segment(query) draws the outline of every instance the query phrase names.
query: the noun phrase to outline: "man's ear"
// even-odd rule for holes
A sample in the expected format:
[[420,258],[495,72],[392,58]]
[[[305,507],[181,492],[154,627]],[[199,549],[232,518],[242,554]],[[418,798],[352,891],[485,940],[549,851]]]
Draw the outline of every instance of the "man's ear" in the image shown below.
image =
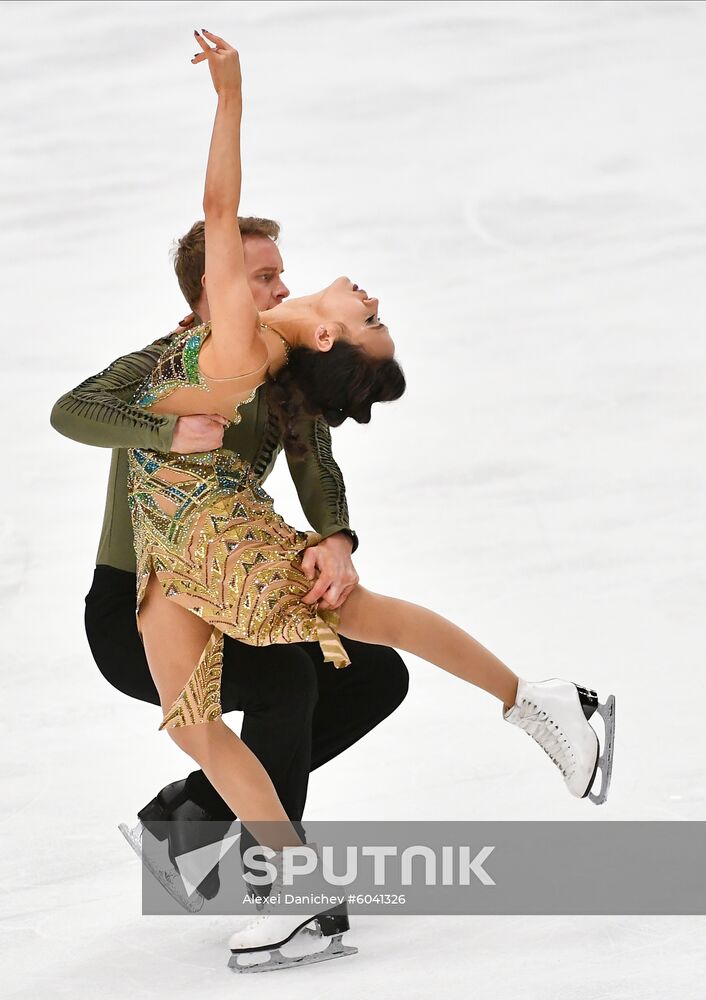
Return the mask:
[[324,324],[320,324],[314,332],[314,342],[317,350],[324,352],[330,351],[336,339],[332,326]]

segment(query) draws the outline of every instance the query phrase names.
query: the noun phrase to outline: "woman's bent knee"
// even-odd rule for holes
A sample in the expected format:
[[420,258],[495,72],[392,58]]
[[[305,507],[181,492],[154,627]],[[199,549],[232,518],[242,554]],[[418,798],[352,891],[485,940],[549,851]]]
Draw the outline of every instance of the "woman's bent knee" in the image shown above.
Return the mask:
[[202,767],[208,767],[217,753],[220,746],[226,730],[230,731],[221,718],[193,725],[170,727],[166,729],[173,741]]

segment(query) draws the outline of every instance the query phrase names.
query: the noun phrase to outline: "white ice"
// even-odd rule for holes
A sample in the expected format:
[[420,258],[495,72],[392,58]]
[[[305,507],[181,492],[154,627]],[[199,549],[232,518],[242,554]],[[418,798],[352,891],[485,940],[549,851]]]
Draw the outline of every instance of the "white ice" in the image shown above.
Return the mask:
[[[702,997],[706,962],[703,917],[351,917],[355,958],[249,980],[226,970],[230,918],[169,919],[140,915],[140,866],[116,829],[161,786],[190,770],[190,763],[158,729],[158,710],[120,696],[96,671],[82,623],[103,511],[109,453],[61,438],[48,424],[53,401],[82,379],[166,332],[186,311],[167,258],[170,243],[198,217],[215,98],[205,66],[191,66],[192,29],[204,25],[231,40],[242,52],[245,102],[243,212],[281,220],[287,282],[294,293],[312,291],[345,273],[379,297],[410,385],[402,401],[375,408],[373,423],[334,431],[334,449],[347,483],[352,524],[362,539],[354,560],[364,583],[447,613],[526,678],[569,676],[617,697],[617,743],[611,799],[601,808],[571,798],[541,750],[503,723],[491,697],[409,655],[410,693],[398,711],[356,746],[311,775],[305,819],[705,820],[706,786],[703,693],[706,465],[704,459],[706,204],[706,6],[689,2],[286,3],[2,3],[0,274],[4,315],[2,419],[4,450],[0,582],[3,614],[2,979],[6,997],[169,998],[252,996],[425,997],[441,988],[447,997],[643,1000]],[[304,526],[284,461],[267,483],[285,517]]]

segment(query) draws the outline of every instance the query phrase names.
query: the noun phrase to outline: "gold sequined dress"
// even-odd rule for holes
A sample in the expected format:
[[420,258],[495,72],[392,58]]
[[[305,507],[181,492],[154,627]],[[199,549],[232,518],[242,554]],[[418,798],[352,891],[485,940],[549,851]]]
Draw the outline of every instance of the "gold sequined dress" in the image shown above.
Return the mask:
[[[128,501],[132,519],[137,566],[137,616],[153,568],[166,597],[215,626],[189,680],[163,718],[160,729],[211,721],[221,715],[220,690],[224,634],[253,646],[318,640],[326,660],[339,669],[351,663],[337,635],[338,613],[301,602],[312,585],[300,566],[304,550],[321,539],[315,532],[300,531],[288,525],[273,509],[273,501],[260,485],[249,464],[229,449],[183,454],[128,448]],[[178,414],[219,412],[237,424],[239,406],[251,400],[266,377],[269,359],[260,370],[230,379],[215,379],[203,373],[199,360],[201,348],[211,331],[208,322],[176,336],[146,380],[138,387],[133,404]]]

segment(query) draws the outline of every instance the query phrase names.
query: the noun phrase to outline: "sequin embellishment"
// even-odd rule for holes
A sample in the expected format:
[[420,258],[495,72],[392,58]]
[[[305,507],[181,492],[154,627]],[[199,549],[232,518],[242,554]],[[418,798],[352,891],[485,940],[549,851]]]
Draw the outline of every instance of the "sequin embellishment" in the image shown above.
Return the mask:
[[[302,570],[301,557],[306,548],[321,539],[315,533],[296,530],[274,511],[272,498],[263,490],[250,465],[229,449],[189,454],[168,453],[128,448],[128,503],[132,519],[137,566],[137,616],[153,569],[166,596],[215,627],[189,680],[164,716],[160,729],[203,723],[221,717],[220,689],[224,633],[251,646],[318,640],[326,661],[341,669],[351,663],[336,632],[339,613],[304,604],[301,599],[313,585]],[[198,354],[208,328],[207,324],[174,339],[136,393],[133,402],[146,408],[181,386],[197,386],[209,390],[198,369]]]

